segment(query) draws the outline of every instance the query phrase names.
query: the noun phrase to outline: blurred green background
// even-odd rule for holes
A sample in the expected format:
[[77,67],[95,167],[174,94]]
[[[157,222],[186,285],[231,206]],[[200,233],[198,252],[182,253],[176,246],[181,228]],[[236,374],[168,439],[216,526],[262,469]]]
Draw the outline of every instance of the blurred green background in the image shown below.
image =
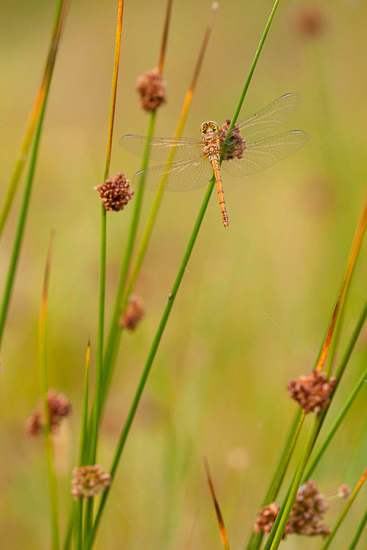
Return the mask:
[[[112,549],[220,549],[218,529],[201,457],[207,457],[233,549],[244,547],[296,409],[285,388],[289,379],[310,371],[325,332],[345,267],[365,194],[366,105],[362,91],[365,44],[362,32],[367,13],[364,1],[328,0],[311,4],[321,10],[325,25],[314,37],[303,34],[296,22],[308,2],[281,1],[241,113],[242,119],[290,90],[301,94],[304,101],[285,129],[303,129],[313,137],[306,148],[265,172],[243,179],[223,176],[230,228],[223,230],[217,195],[213,196],[186,273],[126,447],[95,548]],[[73,413],[56,438],[57,467],[60,481],[60,509],[64,528],[70,500],[70,477],[77,460],[84,363],[87,339],[91,335],[93,367],[97,328],[99,260],[100,202],[92,187],[101,183],[105,154],[118,1],[100,2],[71,1],[51,88],[31,205],[2,349],[0,449],[1,453],[0,548],[47,548],[49,544],[48,496],[43,441],[26,438],[23,424],[36,405],[39,393],[37,330],[44,265],[51,227],[56,231],[49,300],[48,359],[51,386],[65,392],[73,403]],[[127,411],[205,191],[166,195],[137,287],[146,307],[146,318],[136,333],[124,335],[103,426],[98,462],[108,469]],[[46,56],[56,6],[54,1],[2,1],[0,7],[1,113],[1,200],[5,193]],[[272,0],[221,1],[184,134],[198,137],[201,121],[214,118],[219,124],[232,115],[272,5]],[[135,87],[137,76],[157,65],[166,1],[126,0],[111,174],[122,170],[131,178],[142,162],[118,147],[117,138],[126,133],[146,134],[148,117],[139,107]],[[156,135],[173,135],[210,11],[210,1],[174,0],[164,74],[169,102],[158,113]],[[314,475],[322,493],[332,496],[343,482],[354,486],[366,466],[364,393],[358,399]],[[132,211],[131,204],[121,214],[108,214],[107,327]],[[353,280],[340,348],[346,343],[365,299],[366,242]],[[359,377],[366,361],[367,334],[364,330],[329,415],[334,417]],[[5,280],[20,201],[19,192],[1,246],[1,282]],[[364,511],[361,494],[332,548],[344,550]],[[321,540],[290,537],[281,546],[286,550],[312,550],[321,547]],[[326,520],[332,526],[344,503],[332,502]],[[154,197],[146,192],[143,220]]]

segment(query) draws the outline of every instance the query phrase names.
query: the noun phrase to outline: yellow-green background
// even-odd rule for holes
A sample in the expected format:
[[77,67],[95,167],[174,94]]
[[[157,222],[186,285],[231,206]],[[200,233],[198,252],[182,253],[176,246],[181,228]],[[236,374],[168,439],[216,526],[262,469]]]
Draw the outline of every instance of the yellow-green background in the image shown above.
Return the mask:
[[[220,549],[218,529],[201,459],[207,457],[233,549],[244,547],[297,406],[285,391],[288,380],[310,371],[323,337],[342,278],[365,193],[365,100],[363,92],[366,8],[362,0],[332,0],[315,3],[323,9],[328,25],[323,37],[302,38],[293,24],[295,11],[307,2],[281,1],[241,113],[242,119],[288,91],[300,92],[304,102],[285,129],[303,129],[312,135],[310,143],[293,157],[256,176],[240,179],[223,176],[230,225],[228,231],[222,228],[217,196],[213,195],[123,455],[96,547],[108,549]],[[55,441],[60,487],[61,524],[64,529],[70,498],[70,477],[77,460],[84,363],[87,339],[91,335],[93,367],[95,362],[98,302],[100,204],[93,186],[101,183],[105,154],[118,1],[72,1],[53,77],[28,219],[2,349],[0,428],[1,454],[0,547],[6,549],[49,548],[49,509],[43,442],[24,436],[24,422],[38,400],[37,329],[44,264],[51,227],[56,229],[49,299],[48,358],[50,384],[69,396],[74,410]],[[123,336],[112,390],[104,420],[98,460],[107,470],[140,374],[205,191],[166,195],[136,290],[146,304],[146,318],[136,333]],[[55,8],[55,1],[7,1],[0,5],[0,126],[1,198],[4,197],[47,52]],[[270,0],[221,0],[184,134],[198,137],[200,123],[210,118],[221,124],[233,112],[272,4]],[[157,64],[166,1],[126,0],[124,17],[111,175],[122,170],[131,178],[142,162],[119,148],[116,138],[126,133],[146,134],[149,116],[139,108],[134,86],[139,75]],[[169,102],[158,113],[156,135],[173,135],[209,14],[210,0],[174,0],[164,74]],[[355,484],[365,468],[365,396],[360,395],[314,476],[324,494],[333,495],[341,483]],[[131,203],[122,213],[108,215],[107,327],[132,212]],[[365,299],[366,249],[364,245],[353,282],[341,345],[345,344]],[[367,332],[363,332],[330,412],[334,417],[366,365]],[[360,495],[332,549],[345,550],[365,508],[365,495]],[[1,244],[1,281],[5,279],[20,202],[18,196]],[[290,537],[281,546],[286,550],[320,549],[321,540]],[[332,526],[344,503],[332,501],[326,521]],[[146,192],[143,219],[154,194]],[[236,470],[232,456],[239,458]]]

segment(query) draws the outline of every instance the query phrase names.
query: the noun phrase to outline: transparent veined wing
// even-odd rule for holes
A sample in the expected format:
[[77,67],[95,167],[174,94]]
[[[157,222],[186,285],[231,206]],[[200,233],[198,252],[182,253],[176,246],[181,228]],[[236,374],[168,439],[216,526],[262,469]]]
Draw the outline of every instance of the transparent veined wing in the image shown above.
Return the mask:
[[193,138],[150,138],[143,136],[129,134],[121,137],[119,141],[120,146],[132,153],[141,157],[148,156],[151,160],[165,161],[173,149],[175,148],[173,160],[179,162],[200,155],[203,149],[203,144],[202,140]]
[[301,96],[294,93],[287,93],[280,97],[257,113],[243,120],[238,123],[239,129],[241,134],[247,143],[256,141],[277,130],[280,125],[282,124],[292,115],[299,105],[301,101]]
[[201,156],[196,158],[171,164],[167,166],[158,166],[139,171],[135,175],[133,179],[133,184],[138,186],[143,184],[146,188],[155,190],[159,187],[164,177],[164,189],[171,191],[188,191],[196,189],[206,185],[212,176],[213,172],[210,162],[206,157]]
[[222,167],[225,172],[232,176],[241,176],[253,174],[263,170],[273,165],[279,161],[291,155],[305,145],[309,140],[309,135],[302,131],[295,130],[276,135],[254,143],[247,144],[242,159],[235,158],[228,161],[222,161]]

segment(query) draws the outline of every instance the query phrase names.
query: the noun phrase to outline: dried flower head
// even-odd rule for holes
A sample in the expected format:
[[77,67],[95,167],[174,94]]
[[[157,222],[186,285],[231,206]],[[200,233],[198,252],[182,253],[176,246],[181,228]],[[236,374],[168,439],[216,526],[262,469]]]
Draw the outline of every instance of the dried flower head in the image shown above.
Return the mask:
[[336,383],[336,378],[332,377],[327,380],[325,375],[316,370],[314,370],[311,374],[302,376],[296,380],[291,380],[287,386],[291,398],[297,401],[306,414],[314,411],[319,412],[325,409],[328,405],[330,401],[329,397]]
[[[246,148],[246,143],[244,139],[240,133],[237,122],[231,132],[231,136],[229,142],[223,147],[221,152],[223,160],[230,160],[234,158],[241,159],[243,158],[243,152]],[[226,119],[225,123],[219,128],[219,137],[221,144],[224,143],[231,122],[230,119]]]
[[105,210],[110,211],[115,211],[117,212],[123,209],[132,198],[135,192],[130,187],[130,180],[127,180],[123,172],[120,172],[111,179],[107,179],[104,183],[93,188],[98,191],[101,199],[104,204]]
[[[290,534],[298,534],[307,536],[326,535],[330,533],[329,527],[321,522],[329,508],[327,504],[324,496],[319,494],[317,484],[313,480],[309,480],[299,488],[292,510],[283,535],[283,538]],[[260,510],[256,521],[254,525],[254,531],[259,534],[262,531],[269,533],[278,514],[280,507],[275,503],[271,503]]]
[[141,299],[138,295],[132,294],[129,298],[127,307],[125,313],[120,320],[119,324],[121,328],[131,330],[135,330],[138,325],[145,315],[145,309]]
[[77,500],[81,498],[89,498],[103,492],[110,484],[111,480],[111,476],[107,473],[98,465],[94,465],[90,466],[82,466],[74,469],[73,471],[72,488],[71,493],[74,499]]
[[272,527],[278,514],[280,507],[274,502],[262,508],[258,513],[258,517],[255,522],[253,528],[256,533],[260,533],[262,530],[265,533],[270,533]]
[[349,486],[345,484],[343,484],[338,488],[337,495],[340,498],[345,499],[349,498],[351,494],[351,490]]
[[42,406],[41,406],[34,410],[26,422],[26,434],[29,436],[35,436],[42,432],[43,427],[44,423],[44,417],[43,413]]
[[318,5],[311,4],[299,6],[299,7],[293,11],[291,19],[291,24],[302,37],[309,38],[320,36],[324,35],[328,25],[328,19],[326,11]]
[[[50,389],[47,393],[47,400],[49,412],[49,417],[51,429],[52,432],[56,432],[63,418],[67,416],[71,413],[71,404],[64,394],[58,392],[54,389]],[[32,436],[38,435],[43,430],[44,424],[44,412],[41,400],[26,422],[26,431],[27,435]]]
[[300,487],[297,493],[296,499],[292,509],[288,523],[290,528],[290,532],[306,536],[327,535],[331,533],[330,529],[327,525],[322,523],[322,521],[328,509],[328,505],[325,501],[324,495],[319,494],[317,483],[310,479]]
[[160,105],[167,102],[165,90],[166,88],[166,83],[163,79],[157,68],[146,72],[138,78],[137,82],[136,89],[140,96],[140,104],[143,109],[149,112],[156,110]]

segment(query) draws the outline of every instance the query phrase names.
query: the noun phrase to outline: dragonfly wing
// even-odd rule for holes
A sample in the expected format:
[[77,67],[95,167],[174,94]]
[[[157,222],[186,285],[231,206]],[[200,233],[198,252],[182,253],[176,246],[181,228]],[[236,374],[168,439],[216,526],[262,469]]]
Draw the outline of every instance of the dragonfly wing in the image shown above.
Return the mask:
[[201,156],[196,158],[164,166],[158,166],[150,168],[146,170],[142,170],[136,173],[133,180],[134,185],[144,185],[144,187],[155,190],[158,188],[164,179],[164,188],[170,191],[190,191],[201,187],[207,184],[213,174],[213,170],[209,161],[206,157]]
[[144,157],[148,157],[153,160],[163,161],[167,160],[170,153],[175,154],[171,160],[180,161],[197,156],[202,152],[203,144],[202,140],[191,138],[150,138],[143,136],[129,134],[122,136],[119,140],[120,146],[132,153],[138,156]]
[[240,131],[247,143],[256,140],[258,140],[273,132],[291,116],[300,104],[301,100],[301,96],[294,93],[287,93],[282,96],[257,113],[238,123]]
[[295,130],[285,133],[276,135],[260,141],[249,144],[243,153],[243,159],[236,158],[229,161],[223,161],[222,166],[226,173],[232,176],[241,176],[253,174],[263,170],[273,165],[279,161],[291,155],[305,145],[309,140],[309,135],[302,131]]

